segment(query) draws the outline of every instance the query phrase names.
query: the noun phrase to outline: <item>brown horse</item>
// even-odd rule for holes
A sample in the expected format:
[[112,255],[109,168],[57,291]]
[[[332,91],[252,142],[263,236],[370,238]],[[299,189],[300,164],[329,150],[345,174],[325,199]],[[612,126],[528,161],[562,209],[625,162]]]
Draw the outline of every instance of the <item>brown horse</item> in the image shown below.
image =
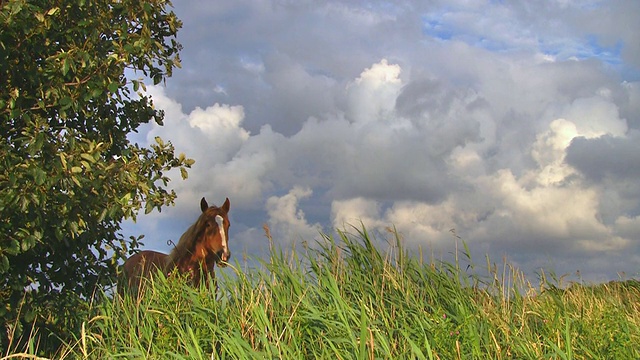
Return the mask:
[[143,250],[133,255],[126,260],[123,266],[123,277],[124,283],[119,283],[119,291],[122,295],[125,286],[134,291],[140,287],[142,278],[147,278],[157,271],[161,271],[166,277],[175,271],[182,273],[188,273],[194,286],[199,286],[202,280],[208,285],[208,276],[215,278],[214,267],[216,263],[221,267],[225,266],[231,255],[228,246],[228,232],[230,224],[228,218],[230,203],[228,197],[221,207],[209,206],[203,196],[200,203],[202,212],[197,221],[188,228],[170,254],[166,254],[149,250]]

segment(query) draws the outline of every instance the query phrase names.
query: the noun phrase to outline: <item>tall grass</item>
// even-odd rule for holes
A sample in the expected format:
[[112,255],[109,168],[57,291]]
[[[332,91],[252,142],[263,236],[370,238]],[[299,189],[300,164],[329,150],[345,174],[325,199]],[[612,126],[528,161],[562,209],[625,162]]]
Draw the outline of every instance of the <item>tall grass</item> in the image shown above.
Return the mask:
[[[640,286],[637,281],[618,282],[594,286],[575,285],[562,289],[544,279],[533,287],[519,271],[506,264],[497,269],[489,260],[483,276],[474,273],[478,269],[447,262],[426,261],[409,253],[397,236],[384,252],[363,228],[353,234],[339,233],[337,240],[326,235],[317,247],[287,252],[274,248],[261,268],[219,275],[218,291],[191,288],[178,278],[156,278],[137,296],[106,298],[104,303],[94,309],[95,315],[87,321],[77,341],[64,348],[56,357],[79,358],[218,359],[486,359],[589,359],[593,358],[640,359]],[[460,255],[468,257],[466,248]]]

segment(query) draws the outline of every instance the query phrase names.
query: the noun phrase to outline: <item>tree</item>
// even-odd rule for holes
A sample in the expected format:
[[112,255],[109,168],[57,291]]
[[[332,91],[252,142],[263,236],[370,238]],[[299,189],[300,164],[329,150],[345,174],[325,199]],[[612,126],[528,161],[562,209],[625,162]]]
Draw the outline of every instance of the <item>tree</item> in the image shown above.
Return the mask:
[[0,315],[3,327],[0,331],[0,339],[5,348],[34,325],[43,341],[64,337],[74,331],[96,289],[114,284],[118,261],[132,248],[137,247],[139,238],[125,239],[120,231],[123,219],[134,219],[144,203],[145,212],[173,203],[176,195],[167,189],[169,179],[166,172],[179,168],[184,179],[193,161],[182,154],[176,157],[172,144],[157,138],[156,143],[147,148],[131,142],[128,135],[152,120],[161,125],[164,114],[154,109],[151,99],[142,92],[145,77],[155,84],[163,82],[179,64],[178,52],[182,48],[175,38],[181,23],[169,8],[172,4],[167,0],[0,0],[0,200]]

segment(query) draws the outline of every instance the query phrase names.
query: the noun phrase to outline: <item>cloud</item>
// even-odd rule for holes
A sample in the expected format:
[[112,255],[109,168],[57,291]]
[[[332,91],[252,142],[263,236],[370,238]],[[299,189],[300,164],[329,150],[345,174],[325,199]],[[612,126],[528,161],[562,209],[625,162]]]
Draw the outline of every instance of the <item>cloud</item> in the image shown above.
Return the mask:
[[599,209],[598,213],[602,221],[615,229],[620,221],[627,223],[628,219],[636,217],[640,214],[640,185],[637,180],[640,176],[640,148],[638,144],[639,139],[638,130],[633,130],[627,135],[618,137],[607,134],[596,138],[576,137],[571,143],[567,150],[567,162],[579,172],[590,186],[599,190],[600,196]]
[[640,136],[636,130],[630,136],[616,137],[608,134],[600,137],[590,139],[583,136],[574,138],[567,152],[567,162],[572,166],[576,168],[589,179],[593,181],[600,182],[606,177],[611,177],[623,180],[626,179],[630,180],[640,178]]
[[362,223],[383,234],[394,225],[409,247],[428,247],[446,255],[456,246],[451,231],[464,238],[482,261],[486,253],[497,259],[506,254],[528,273],[551,263],[558,272],[580,270],[586,278],[613,278],[618,271],[637,272],[632,265],[640,256],[640,184],[638,180],[640,89],[635,39],[640,22],[618,20],[633,17],[638,6],[634,1],[586,2],[560,0],[521,3],[452,1],[379,3],[309,2],[184,2],[176,5],[179,17],[188,19],[181,34],[183,67],[165,87],[148,87],[157,108],[166,110],[165,127],[148,126],[139,141],[150,141],[158,134],[197,161],[187,182],[172,182],[179,196],[176,207],[140,220],[139,227],[161,239],[172,238],[190,224],[200,196],[218,204],[227,196],[232,200],[232,235],[243,249],[264,250],[263,222],[269,223],[281,244],[317,236],[317,230]]
[[378,63],[374,64],[369,68],[365,70],[351,83],[347,85],[346,94],[348,101],[347,117],[351,120],[357,123],[364,123],[377,120],[388,117],[388,112],[392,110],[401,82],[399,78],[402,69],[396,64],[388,64],[387,59],[383,59]]
[[380,221],[381,215],[381,209],[380,204],[376,201],[359,197],[346,200],[336,200],[332,202],[331,211],[331,216],[333,219],[333,225],[337,228],[343,228],[349,225],[357,225],[358,222],[362,222],[365,226],[378,227],[389,226],[384,221]]
[[244,111],[242,106],[232,106],[224,104],[215,104],[204,109],[197,107],[188,114],[184,113],[181,105],[167,96],[164,89],[158,86],[149,86],[147,88],[156,108],[162,109],[165,113],[166,126],[162,127],[154,125],[147,134],[147,141],[151,143],[154,136],[160,136],[166,139],[171,139],[178,149],[187,153],[200,153],[205,146],[208,157],[214,162],[220,162],[228,160],[230,155],[235,153],[249,137],[250,133],[241,127],[244,117]]
[[269,218],[268,223],[270,227],[272,236],[276,238],[284,238],[294,240],[303,240],[308,241],[318,237],[322,229],[321,224],[309,224],[305,216],[304,211],[298,208],[300,200],[310,197],[313,193],[310,188],[294,187],[286,195],[280,196],[272,196],[267,199],[265,207]]
[[[211,139],[219,142],[223,142],[231,140],[236,140],[232,138],[234,137],[241,141],[246,140],[250,134],[246,131],[238,128],[244,117],[243,106],[232,106],[216,104],[205,109],[197,108],[188,115],[190,127],[198,128]],[[228,144],[221,144],[221,147],[225,148],[229,146]]]
[[[332,216],[335,227],[359,219],[367,226],[382,231],[391,226],[395,226],[409,244],[425,246],[437,251],[443,251],[451,247],[452,237],[448,230],[455,229],[457,234],[463,234],[470,246],[483,251],[508,253],[519,263],[530,268],[543,265],[541,261],[548,257],[576,255],[591,256],[604,252],[619,254],[634,248],[634,235],[630,236],[629,230],[637,220],[625,217],[617,218],[617,224],[606,223],[601,215],[602,195],[600,188],[581,181],[575,168],[565,161],[566,150],[585,134],[595,137],[596,132],[587,125],[581,133],[575,124],[565,119],[557,119],[550,124],[548,129],[538,134],[530,149],[530,154],[537,165],[518,175],[506,168],[483,174],[475,168],[481,166],[482,158],[469,152],[459,152],[452,155],[454,172],[465,178],[469,187],[462,187],[448,196],[445,201],[434,204],[417,201],[397,201],[386,207],[381,202],[359,198],[332,202]],[[611,129],[617,129],[617,123],[613,121]]]
[[598,21],[576,23],[578,27],[584,29],[590,33],[596,34],[599,41],[605,46],[620,46],[621,57],[628,62],[631,66],[640,67],[640,45],[635,34],[640,30],[640,24],[638,24],[636,15],[640,10],[640,4],[632,0],[621,0],[606,4],[601,4],[590,9],[591,14],[598,16]]

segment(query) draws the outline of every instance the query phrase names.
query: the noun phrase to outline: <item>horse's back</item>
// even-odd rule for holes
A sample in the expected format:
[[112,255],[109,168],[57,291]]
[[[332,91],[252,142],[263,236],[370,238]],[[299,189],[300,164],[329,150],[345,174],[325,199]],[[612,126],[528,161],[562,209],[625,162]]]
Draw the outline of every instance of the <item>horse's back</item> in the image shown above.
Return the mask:
[[119,292],[122,294],[125,287],[131,290],[137,290],[141,283],[141,278],[146,278],[158,271],[165,272],[167,255],[156,251],[148,250],[143,250],[133,255],[127,259],[123,265],[122,280],[119,284]]

